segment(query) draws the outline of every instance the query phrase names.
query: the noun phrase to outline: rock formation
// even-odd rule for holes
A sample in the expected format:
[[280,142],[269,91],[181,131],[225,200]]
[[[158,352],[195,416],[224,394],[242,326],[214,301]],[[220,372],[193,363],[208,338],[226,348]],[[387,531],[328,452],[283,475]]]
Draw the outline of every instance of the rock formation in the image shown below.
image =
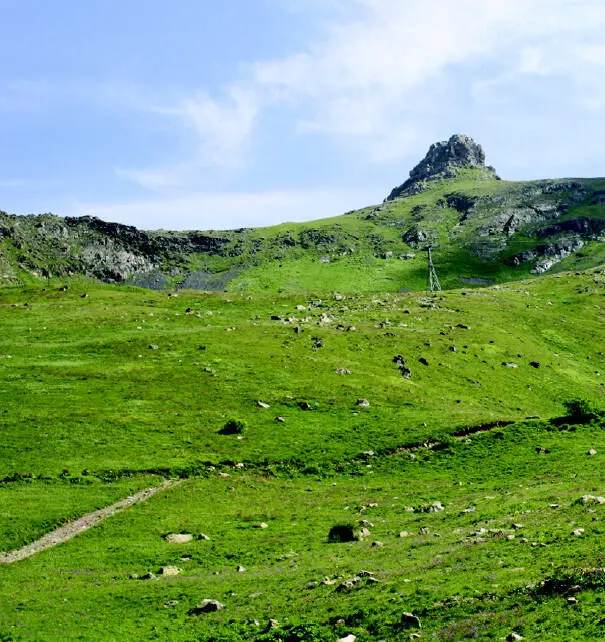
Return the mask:
[[485,166],[485,154],[482,146],[474,142],[472,138],[458,134],[452,136],[449,140],[432,144],[423,160],[411,170],[409,179],[398,187],[394,188],[385,201],[391,201],[398,197],[412,195],[423,191],[426,187],[426,181],[441,178],[453,178],[461,168],[482,169],[495,175],[495,169]]

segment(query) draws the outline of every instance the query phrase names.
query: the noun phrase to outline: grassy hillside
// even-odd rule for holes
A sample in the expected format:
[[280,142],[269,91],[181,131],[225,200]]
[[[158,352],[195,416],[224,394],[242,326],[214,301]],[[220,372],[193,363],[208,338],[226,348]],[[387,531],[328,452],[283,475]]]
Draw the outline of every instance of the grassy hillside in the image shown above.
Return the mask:
[[534,273],[550,273],[595,267],[605,262],[605,179],[567,179],[518,183],[502,181],[484,169],[459,169],[455,177],[428,180],[423,191],[330,219],[224,232],[146,232],[89,218],[63,219],[50,215],[23,217],[0,215],[0,283],[36,284],[44,278],[81,276],[159,289],[176,288],[241,292],[308,292],[321,287],[322,291],[359,292],[394,292],[425,289],[427,277],[425,246],[432,243],[436,268],[443,288],[454,289],[477,280],[500,283],[524,279]]
[[[602,505],[580,497],[605,495],[601,447],[604,423],[596,409],[605,407],[604,318],[605,273],[595,269],[488,287],[449,291],[430,298],[420,293],[351,293],[345,285],[336,292],[179,292],[177,297],[147,290],[81,283],[0,288],[0,429],[0,550],[17,549],[63,522],[168,478],[182,478],[183,483],[123,512],[69,542],[13,565],[0,565],[0,640],[337,640],[353,633],[360,640],[407,640],[416,633],[433,640],[502,639],[515,632],[531,640],[597,640],[603,637]],[[356,542],[329,543],[329,528],[342,523],[370,532]],[[226,607],[215,613],[194,614],[203,598],[217,599]],[[189,544],[169,544],[163,537],[170,532],[194,534]],[[244,423],[241,434],[218,434],[231,418]],[[585,412],[570,416],[567,400],[583,398]],[[357,214],[340,219],[354,227],[370,224]],[[175,577],[158,574],[167,565],[183,570]],[[363,571],[373,574],[340,587]],[[410,265],[414,262],[385,260],[386,265]],[[334,270],[340,262],[312,264]],[[421,624],[403,617],[411,611]],[[269,618],[280,622],[268,631]],[[158,579],[140,579],[151,571]]]

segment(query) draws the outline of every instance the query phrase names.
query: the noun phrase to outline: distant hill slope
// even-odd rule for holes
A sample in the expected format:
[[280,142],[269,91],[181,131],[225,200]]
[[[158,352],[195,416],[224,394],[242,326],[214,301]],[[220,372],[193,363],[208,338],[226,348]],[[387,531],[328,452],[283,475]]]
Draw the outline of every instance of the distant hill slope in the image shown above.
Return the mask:
[[426,157],[410,172],[410,178],[390,193],[384,203],[336,217],[307,223],[289,223],[267,228],[233,230],[226,232],[149,232],[92,217],[62,218],[53,215],[17,216],[0,212],[0,283],[22,283],[49,277],[85,276],[107,282],[129,283],[157,289],[178,288],[245,291],[307,291],[312,290],[381,291],[417,290],[425,288],[427,275],[425,249],[430,243],[439,277],[443,288],[516,280],[532,274],[593,267],[605,261],[605,178],[502,182],[492,167],[485,167],[483,149],[468,137],[456,135],[448,141],[432,145]]

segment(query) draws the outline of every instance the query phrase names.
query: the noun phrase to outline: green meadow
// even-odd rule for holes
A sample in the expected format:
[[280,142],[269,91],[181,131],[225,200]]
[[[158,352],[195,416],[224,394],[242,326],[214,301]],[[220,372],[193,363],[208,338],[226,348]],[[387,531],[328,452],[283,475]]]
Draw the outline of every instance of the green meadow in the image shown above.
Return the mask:
[[[603,556],[605,478],[602,471],[605,394],[605,272],[591,269],[487,287],[449,290],[429,296],[421,292],[349,292],[328,280],[321,291],[246,291],[169,293],[77,281],[0,288],[0,550],[8,552],[30,543],[64,523],[168,479],[181,481],[64,543],[14,564],[0,564],[0,640],[336,641],[352,634],[360,641],[503,639],[515,634],[529,640],[599,640],[605,637],[605,576]],[[329,531],[339,524],[353,533],[352,541],[330,542]],[[225,607],[213,613],[195,610],[204,599],[217,600]],[[192,534],[191,541],[177,545],[164,539],[170,533]],[[241,428],[238,434],[221,434],[232,419]],[[292,273],[292,290],[301,289]]]

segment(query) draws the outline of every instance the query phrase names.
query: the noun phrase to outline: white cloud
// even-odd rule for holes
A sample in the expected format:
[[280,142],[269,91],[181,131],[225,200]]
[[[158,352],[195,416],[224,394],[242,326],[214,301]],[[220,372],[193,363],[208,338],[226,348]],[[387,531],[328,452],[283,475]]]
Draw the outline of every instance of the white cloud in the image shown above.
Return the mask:
[[506,83],[515,81],[519,74],[539,74],[543,76],[563,76],[574,82],[586,107],[600,105],[602,71],[605,64],[601,35],[605,26],[605,6],[601,0],[402,0],[342,0],[347,11],[340,14],[342,21],[332,24],[323,40],[312,43],[307,50],[283,59],[257,63],[253,82],[274,100],[288,100],[302,111],[298,128],[304,132],[318,132],[338,139],[345,144],[367,154],[371,160],[386,161],[404,155],[424,137],[431,121],[448,112],[450,83],[453,76],[470,98],[478,77],[483,85],[506,93]]
[[[202,189],[221,173],[245,168],[247,155],[261,126],[268,123],[267,114],[277,114],[280,125],[301,136],[315,136],[335,142],[370,162],[383,163],[423,153],[436,135],[444,137],[463,128],[480,123],[496,138],[512,140],[511,132],[523,132],[523,142],[529,148],[531,129],[540,130],[532,139],[543,156],[549,156],[542,144],[556,131],[587,114],[596,115],[605,105],[605,51],[602,35],[605,31],[605,3],[601,0],[328,0],[288,0],[287,7],[314,17],[323,26],[305,49],[275,60],[247,61],[241,82],[228,81],[221,95],[200,93],[168,99],[166,104],[125,91],[129,107],[165,118],[192,139],[176,161],[162,165],[153,162],[146,168],[119,168],[119,175],[161,195],[158,201],[85,208],[104,218],[134,222],[143,227],[165,226],[168,219],[176,227],[230,227],[323,217],[362,204],[364,199],[344,198],[344,192],[278,190],[251,194],[203,194]],[[107,102],[125,100],[106,87],[100,95]],[[571,156],[559,137],[557,155]],[[547,102],[558,95],[566,100]],[[536,159],[527,154],[528,165]]]
[[134,225],[142,229],[156,229],[168,227],[172,230],[187,230],[230,229],[274,225],[285,221],[294,222],[307,221],[336,215],[378,201],[378,195],[368,190],[309,189],[311,190],[292,189],[242,193],[190,193],[183,196],[145,201],[108,204],[104,203],[76,203],[69,208],[69,216],[93,215],[108,221]]
[[145,188],[159,192],[191,187],[198,183],[203,169],[207,167],[232,169],[240,165],[260,107],[254,93],[241,87],[233,86],[228,89],[226,101],[220,102],[204,94],[199,94],[194,97],[185,99],[176,107],[149,107],[152,112],[177,119],[195,135],[197,143],[192,157],[175,166],[157,169],[117,169],[118,175],[133,180]]

